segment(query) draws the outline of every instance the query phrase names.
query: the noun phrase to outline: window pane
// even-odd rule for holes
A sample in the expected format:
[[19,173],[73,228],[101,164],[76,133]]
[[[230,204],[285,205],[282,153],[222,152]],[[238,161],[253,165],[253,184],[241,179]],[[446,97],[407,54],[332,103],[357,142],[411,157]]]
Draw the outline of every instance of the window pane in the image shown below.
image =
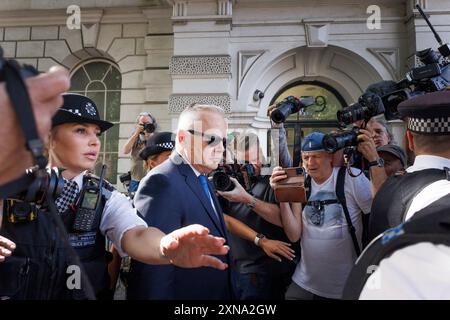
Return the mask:
[[88,91],[87,94],[88,97],[92,99],[95,103],[98,109],[99,113],[101,119],[105,119],[104,115],[105,95],[104,91],[102,92],[92,92]]
[[118,148],[119,128],[119,124],[115,124],[112,128],[108,129],[104,134],[105,134],[105,143],[104,141],[105,146],[104,150],[107,152],[118,152]]
[[87,85],[90,81],[85,72],[83,68],[80,68],[72,75],[71,80],[71,86],[70,91],[79,91],[84,92],[85,89]]
[[106,178],[110,183],[115,184],[117,183],[117,169],[118,155],[116,154],[106,154],[105,157],[105,162],[107,166],[106,174]]
[[119,124],[120,119],[121,79],[121,75],[119,71],[109,63],[101,62],[93,62],[85,65],[81,68],[73,75],[71,80],[72,84],[71,91],[86,95],[94,101],[98,109],[100,118],[108,121],[115,122],[115,126],[102,134],[101,141],[101,153],[95,168],[95,174],[101,175],[101,168],[103,161],[107,166],[106,179],[113,184],[117,184],[117,166],[118,158]]
[[110,90],[120,90],[121,88],[121,75],[119,71],[115,68],[113,67],[108,73],[105,78],[104,81],[105,84],[109,91]]
[[287,120],[336,120],[336,112],[343,107],[335,95],[327,89],[317,85],[309,84],[301,84],[285,90],[274,102],[278,103],[286,97],[291,95],[298,98],[308,96],[313,96],[316,100],[316,104],[308,107],[300,111],[299,113],[291,115]]
[[106,119],[107,121],[116,122],[120,121],[120,104],[121,92],[119,91],[108,91],[106,101],[107,110],[106,111]]
[[88,73],[91,80],[102,80],[108,70],[111,66],[110,64],[102,62],[95,62],[85,65],[85,66],[87,73]]
[[106,90],[105,86],[102,82],[98,81],[93,81],[95,82],[91,82],[87,87],[86,90],[91,91],[104,91]]

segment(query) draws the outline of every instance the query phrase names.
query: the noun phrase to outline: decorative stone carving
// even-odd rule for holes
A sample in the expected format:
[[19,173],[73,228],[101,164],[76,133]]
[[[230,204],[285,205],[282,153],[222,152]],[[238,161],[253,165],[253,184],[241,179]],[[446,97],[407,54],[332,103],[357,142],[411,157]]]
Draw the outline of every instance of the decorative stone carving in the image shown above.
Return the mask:
[[99,23],[96,23],[92,24],[82,24],[82,33],[83,45],[85,48],[90,47],[96,47],[97,40],[99,27]]
[[173,1],[173,11],[172,16],[175,17],[182,17],[187,16],[187,8],[188,2],[186,1]]
[[393,79],[398,79],[400,75],[400,65],[399,48],[368,48],[368,50],[378,58],[389,71]]
[[169,113],[181,113],[185,108],[194,103],[212,104],[222,108],[225,113],[231,113],[231,100],[229,94],[205,95],[186,95],[172,94],[169,99]]
[[329,27],[330,21],[316,21],[318,22],[313,21],[309,22],[310,21],[304,21],[305,25],[306,37],[308,47],[325,47],[328,45],[329,35]]
[[230,0],[219,0],[217,1],[218,9],[218,15],[227,16],[231,16],[232,14],[232,1]]
[[217,75],[224,74],[231,75],[231,57],[228,55],[224,56],[176,56],[172,57],[169,67],[169,71],[171,75]]
[[238,54],[238,88],[240,89],[241,86],[249,70],[257,60],[261,57],[264,52],[265,51],[261,50],[259,51],[240,51]]

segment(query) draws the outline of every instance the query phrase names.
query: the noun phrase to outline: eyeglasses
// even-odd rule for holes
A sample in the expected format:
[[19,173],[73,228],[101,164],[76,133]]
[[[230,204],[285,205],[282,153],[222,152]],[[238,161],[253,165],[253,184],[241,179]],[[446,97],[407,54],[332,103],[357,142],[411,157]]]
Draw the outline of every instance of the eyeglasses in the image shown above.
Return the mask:
[[205,134],[204,133],[193,130],[186,130],[190,133],[194,135],[199,135],[203,137],[205,142],[210,146],[214,146],[218,145],[221,140],[224,147],[226,146],[226,138],[221,138],[221,137],[217,135],[213,135]]

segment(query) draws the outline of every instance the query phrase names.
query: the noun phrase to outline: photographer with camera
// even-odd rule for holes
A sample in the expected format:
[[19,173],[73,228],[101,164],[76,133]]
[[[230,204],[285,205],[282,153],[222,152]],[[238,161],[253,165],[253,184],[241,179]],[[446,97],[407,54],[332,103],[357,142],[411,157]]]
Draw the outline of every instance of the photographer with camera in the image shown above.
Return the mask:
[[[416,156],[413,165],[406,169],[406,174],[393,176],[389,178],[376,195],[372,208],[373,218],[370,222],[370,233],[374,239],[354,268],[348,280],[344,297],[350,299],[449,299],[450,285],[448,273],[448,266],[450,262],[448,216],[450,205],[450,91],[440,91],[419,96],[398,104],[398,111],[407,124],[406,134],[409,146]],[[369,266],[375,271],[370,274],[366,272]]]
[[[230,177],[233,187],[230,191],[221,191],[216,185],[219,195],[226,200],[221,202],[223,210],[226,214],[259,232],[254,238],[252,243],[232,232],[231,236],[234,262],[239,273],[237,283],[241,300],[268,299],[280,300],[284,298],[284,294],[295,266],[293,261],[294,253],[282,228],[280,217],[280,210],[269,182],[270,177],[261,175],[263,156],[257,134],[246,134],[239,137],[237,148],[237,161],[245,163],[237,175],[245,174],[249,182],[246,190],[242,185],[244,178],[240,179]],[[265,247],[268,238],[277,240],[278,245],[274,253],[268,254]]]
[[446,184],[445,167],[450,168],[450,156],[447,152],[450,148],[450,141],[447,130],[449,125],[446,119],[450,114],[450,93],[446,91],[436,92],[413,98],[399,104],[398,109],[407,122],[407,136],[409,147],[416,156],[414,163],[411,167],[407,168],[405,176],[395,176],[386,181],[375,197],[372,212],[369,229],[371,238],[409,219],[413,214],[450,190],[445,187],[439,186],[439,182]]
[[156,119],[148,112],[143,112],[138,115],[136,122],[136,127],[134,132],[130,138],[127,141],[123,147],[123,152],[125,155],[131,153],[131,167],[130,171],[131,175],[131,180],[128,188],[128,192],[132,193],[137,191],[140,180],[145,176],[145,172],[143,160],[139,156],[140,151],[145,147],[145,143],[154,133],[157,127]]
[[[111,298],[108,288],[109,280],[106,268],[111,256],[105,249],[107,236],[122,255],[128,255],[145,263],[166,264],[172,263],[182,267],[208,266],[224,270],[227,266],[216,258],[206,254],[226,254],[229,249],[223,246],[224,239],[208,236],[208,230],[201,226],[189,226],[166,235],[156,228],[148,228],[146,223],[138,217],[130,202],[110,184],[104,180],[105,165],[99,178],[87,172],[94,167],[100,153],[100,143],[99,136],[114,124],[100,119],[96,104],[87,97],[76,94],[63,94],[63,105],[52,119],[52,128],[47,145],[51,165],[64,168],[58,181],[51,180],[50,184],[59,186],[55,188],[56,202],[47,201],[48,206],[39,206],[34,203],[22,201],[24,194],[16,195],[7,200],[4,207],[1,234],[18,244],[13,254],[0,265],[0,296],[12,299],[102,299]],[[82,285],[71,285],[74,270],[78,270]],[[54,220],[49,211],[57,211],[58,215]],[[53,197],[53,191],[47,197]]]
[[[281,219],[285,231],[289,239],[293,242],[300,240],[302,255],[292,279],[293,280],[286,293],[286,299],[340,299],[346,279],[357,257],[360,253],[362,228],[362,214],[370,211],[372,200],[370,189],[370,183],[365,176],[351,177],[346,169],[332,167],[333,155],[325,151],[323,143],[324,134],[314,132],[305,137],[302,147],[302,153],[303,165],[307,173],[311,178],[309,195],[306,204],[303,209],[301,203],[280,203]],[[286,172],[280,167],[276,167],[273,172],[270,181],[272,188],[276,188],[280,182],[287,178]],[[343,185],[343,190],[337,186]]]

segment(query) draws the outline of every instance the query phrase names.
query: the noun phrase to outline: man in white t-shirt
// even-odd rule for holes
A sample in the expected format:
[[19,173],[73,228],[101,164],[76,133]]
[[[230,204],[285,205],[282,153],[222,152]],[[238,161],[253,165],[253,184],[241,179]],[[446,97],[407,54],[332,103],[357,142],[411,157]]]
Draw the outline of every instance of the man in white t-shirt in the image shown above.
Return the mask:
[[[300,203],[280,203],[283,226],[290,241],[295,242],[301,239],[301,259],[292,278],[293,281],[287,290],[286,299],[338,299],[342,297],[342,292],[348,275],[356,259],[356,253],[345,217],[343,207],[339,202],[335,192],[339,169],[332,166],[333,155],[325,152],[322,143],[323,133],[314,132],[305,138],[302,147],[302,154],[303,166],[311,177],[311,193],[303,211]],[[356,236],[361,248],[362,220],[362,213],[369,213],[372,201],[371,190],[371,184],[363,174],[353,178],[346,172],[344,188],[346,203],[352,223],[356,230]],[[283,169],[277,166],[272,174],[271,181],[272,187],[287,177]]]

